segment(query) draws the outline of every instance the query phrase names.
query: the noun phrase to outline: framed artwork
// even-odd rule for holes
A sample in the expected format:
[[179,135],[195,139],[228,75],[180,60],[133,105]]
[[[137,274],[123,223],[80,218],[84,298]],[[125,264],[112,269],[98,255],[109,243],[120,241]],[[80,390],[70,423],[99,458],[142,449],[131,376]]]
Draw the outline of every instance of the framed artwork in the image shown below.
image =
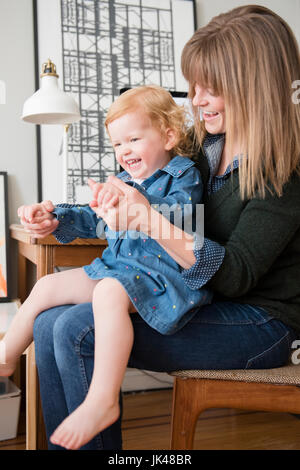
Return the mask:
[[36,22],[36,52],[37,70],[41,71],[41,65],[49,58],[55,63],[60,87],[73,96],[79,105],[82,120],[70,126],[68,140],[68,201],[62,201],[62,158],[61,154],[63,130],[60,126],[41,126],[38,153],[40,160],[42,187],[42,199],[49,199],[54,202],[85,203],[91,198],[86,182],[89,177],[102,182],[110,175],[119,171],[104,125],[107,109],[123,88],[130,88],[144,84],[157,84],[171,91],[185,92],[189,88],[181,73],[180,63],[182,49],[195,30],[195,0],[52,0],[48,2],[44,0],[33,0]]
[[8,261],[8,244],[9,240],[8,221],[8,210],[7,183],[7,172],[0,172],[0,302],[6,302],[10,300],[9,295],[9,278],[8,274],[9,270]]

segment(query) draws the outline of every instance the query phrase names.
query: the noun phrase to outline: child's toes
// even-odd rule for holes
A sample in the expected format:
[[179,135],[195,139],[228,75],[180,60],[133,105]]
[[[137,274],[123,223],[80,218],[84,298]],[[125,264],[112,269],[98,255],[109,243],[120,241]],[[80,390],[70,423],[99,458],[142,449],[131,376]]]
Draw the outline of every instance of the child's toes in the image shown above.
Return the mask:
[[77,438],[78,437],[75,437],[71,439],[70,440],[67,445],[67,448],[71,450],[77,450],[80,446],[80,444]]
[[57,430],[56,429],[52,435],[51,434],[50,440],[53,444],[60,445],[62,445],[63,438],[63,434],[59,428]]

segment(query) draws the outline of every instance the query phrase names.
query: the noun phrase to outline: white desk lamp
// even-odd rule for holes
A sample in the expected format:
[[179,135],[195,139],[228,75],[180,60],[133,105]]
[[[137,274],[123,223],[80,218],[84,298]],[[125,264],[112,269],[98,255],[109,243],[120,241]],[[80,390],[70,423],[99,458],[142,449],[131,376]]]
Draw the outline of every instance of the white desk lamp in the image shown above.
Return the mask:
[[68,133],[69,125],[80,120],[81,118],[78,105],[72,97],[68,95],[58,87],[58,76],[56,72],[56,67],[49,58],[48,61],[42,65],[41,82],[41,88],[37,91],[24,103],[22,117],[24,121],[36,124],[59,124],[64,125],[63,154],[63,200],[67,203],[67,186],[68,164]]

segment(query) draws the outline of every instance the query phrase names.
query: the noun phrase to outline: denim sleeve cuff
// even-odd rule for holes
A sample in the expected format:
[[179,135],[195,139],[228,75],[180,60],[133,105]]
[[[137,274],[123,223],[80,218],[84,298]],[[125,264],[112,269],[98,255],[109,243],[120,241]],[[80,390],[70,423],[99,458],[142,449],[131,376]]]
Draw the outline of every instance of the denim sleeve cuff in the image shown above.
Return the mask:
[[183,270],[181,274],[185,283],[190,289],[195,290],[199,289],[207,283],[219,269],[223,261],[225,254],[225,248],[216,242],[205,238],[203,245],[201,249],[197,249],[197,244],[196,244],[194,252],[196,259],[195,263],[190,269]]
[[72,232],[70,229],[70,221],[68,215],[68,208],[56,206],[53,212],[53,215],[59,220],[59,224],[55,231],[52,234],[56,239],[59,243],[69,243],[72,241],[77,238]]

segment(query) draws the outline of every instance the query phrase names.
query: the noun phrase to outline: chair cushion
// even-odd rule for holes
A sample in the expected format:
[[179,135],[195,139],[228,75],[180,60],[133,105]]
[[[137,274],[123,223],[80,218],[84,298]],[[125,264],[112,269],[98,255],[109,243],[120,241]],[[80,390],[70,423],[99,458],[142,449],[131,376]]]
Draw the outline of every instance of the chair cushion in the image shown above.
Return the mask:
[[278,384],[287,384],[300,385],[300,365],[289,364],[285,366],[271,369],[262,369],[256,370],[252,369],[222,370],[183,370],[171,372],[168,374],[181,378],[205,379],[228,380],[234,381],[255,382]]

